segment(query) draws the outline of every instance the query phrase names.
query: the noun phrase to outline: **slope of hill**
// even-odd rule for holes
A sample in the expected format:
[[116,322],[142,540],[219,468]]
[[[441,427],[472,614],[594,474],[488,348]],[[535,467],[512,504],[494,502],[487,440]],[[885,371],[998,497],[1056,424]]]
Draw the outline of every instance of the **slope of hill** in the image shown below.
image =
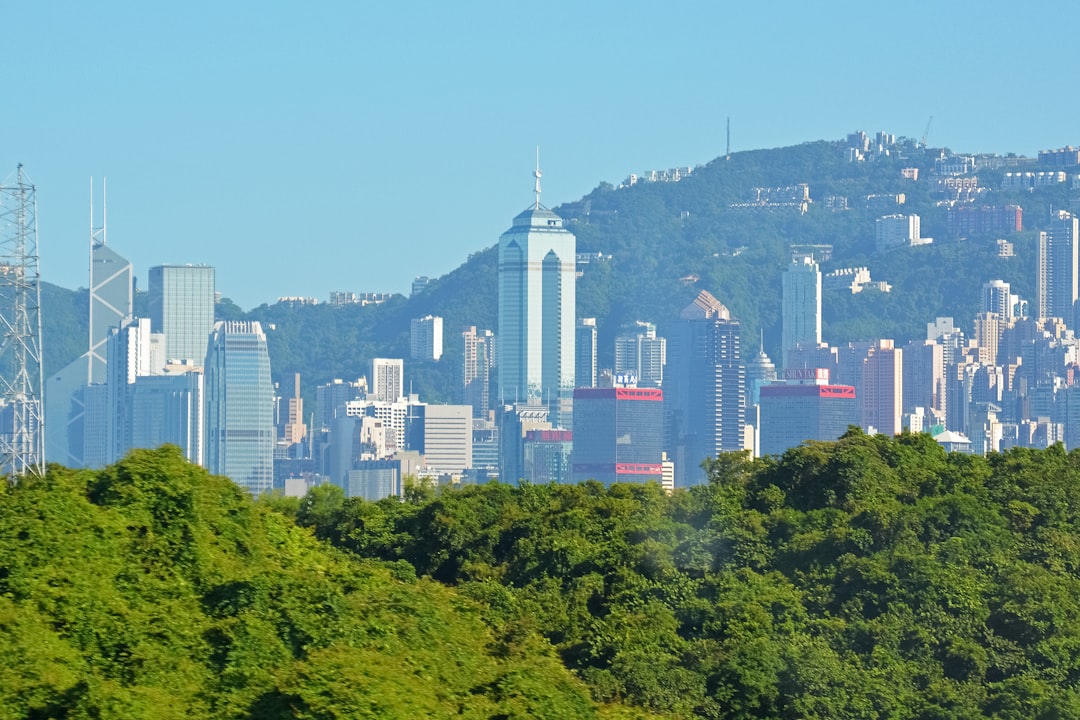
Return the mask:
[[233,484],[186,463],[176,448],[135,452],[118,464],[96,472],[76,472],[53,466],[46,478],[0,487],[0,678],[0,718],[246,718],[591,717],[596,713],[583,686],[564,670],[546,642],[503,621],[481,605],[429,580],[418,579],[408,563],[357,562],[321,545],[285,517],[255,503]]
[[[905,141],[894,154],[871,162],[848,162],[845,143],[818,141],[793,147],[737,153],[711,162],[677,182],[652,182],[619,188],[603,183],[581,200],[555,208],[577,236],[579,253],[603,253],[605,259],[588,264],[578,282],[578,316],[598,318],[601,366],[613,363],[613,340],[624,323],[639,319],[656,322],[661,333],[701,288],[709,290],[733,310],[753,346],[760,328],[764,330],[767,352],[779,357],[781,273],[789,260],[791,244],[832,244],[833,257],[822,265],[823,272],[846,267],[869,267],[874,278],[891,283],[892,293],[825,293],[824,338],[832,344],[890,336],[899,342],[924,337],[926,323],[938,316],[953,316],[963,328],[977,312],[982,282],[1005,279],[1017,294],[1033,297],[1037,230],[1048,223],[1049,208],[1067,206],[1071,198],[1063,186],[1019,194],[999,191],[1002,170],[981,171],[978,182],[991,189],[979,198],[979,204],[1020,203],[1024,209],[1025,231],[1007,235],[1016,248],[1015,257],[998,257],[997,234],[972,235],[962,239],[951,236],[929,172],[939,154]],[[432,313],[445,317],[446,354],[440,363],[407,363],[406,372],[416,392],[439,401],[453,401],[460,381],[460,329],[467,324],[496,329],[496,250],[489,246],[415,297],[365,309],[288,308],[262,305],[249,313],[250,318],[274,320],[279,328],[270,339],[274,373],[301,372],[313,382],[362,374],[372,352],[407,357],[408,319]],[[893,210],[921,215],[924,236],[935,237],[935,244],[875,252],[875,220],[888,212],[868,206],[867,195],[903,193],[907,202]],[[748,206],[758,190],[807,183],[811,200],[806,212]],[[901,176],[901,168],[918,167],[921,179],[915,182]],[[846,200],[846,211],[829,208],[829,197]]]
[[[890,336],[899,342],[924,336],[925,323],[940,315],[953,316],[965,328],[977,310],[982,282],[1003,278],[1023,297],[1033,298],[1037,231],[1048,224],[1049,208],[1072,207],[1076,199],[1064,185],[1023,192],[1000,191],[1002,170],[980,170],[977,181],[989,190],[978,198],[978,204],[1021,204],[1026,230],[1006,236],[1015,246],[1015,257],[998,257],[995,234],[976,234],[960,239],[950,235],[930,170],[940,153],[903,140],[891,155],[865,162],[849,162],[845,143],[818,141],[787,148],[741,152],[713,160],[677,182],[652,182],[619,188],[603,183],[581,200],[555,208],[577,236],[579,252],[611,257],[588,265],[578,283],[578,316],[598,318],[601,366],[612,364],[613,340],[624,323],[635,320],[655,321],[661,333],[700,289],[707,289],[733,310],[752,346],[762,328],[769,355],[779,357],[781,275],[793,244],[833,245],[833,257],[822,265],[823,272],[848,267],[868,266],[874,278],[891,283],[892,293],[825,293],[823,337],[832,344]],[[269,334],[271,362],[276,381],[300,371],[306,385],[363,375],[372,356],[408,357],[408,320],[431,313],[444,316],[445,356],[439,363],[407,363],[406,372],[414,390],[430,401],[455,401],[460,380],[460,331],[467,325],[496,329],[496,255],[493,238],[457,269],[433,282],[425,292],[377,306],[358,307],[264,305],[242,314],[274,328]],[[921,215],[923,235],[935,238],[934,245],[874,251],[875,219],[888,212],[866,202],[871,194],[902,194],[907,201],[892,210]],[[795,186],[805,182],[811,199],[805,213],[782,208],[752,207],[760,189]],[[46,315],[46,339],[63,335]],[[919,181],[902,178],[901,168],[918,168]],[[63,366],[47,343],[51,367]],[[221,308],[234,317],[239,309],[226,305]],[[506,209],[507,224],[515,209]]]

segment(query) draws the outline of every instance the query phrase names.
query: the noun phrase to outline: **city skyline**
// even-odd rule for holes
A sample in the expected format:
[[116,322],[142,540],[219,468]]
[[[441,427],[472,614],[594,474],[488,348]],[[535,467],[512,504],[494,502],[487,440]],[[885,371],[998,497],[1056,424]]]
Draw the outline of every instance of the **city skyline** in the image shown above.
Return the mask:
[[[141,282],[149,265],[207,263],[219,268],[218,288],[246,309],[283,295],[323,297],[335,290],[407,293],[413,275],[441,276],[496,237],[507,214],[527,201],[527,175],[535,145],[542,147],[551,207],[580,198],[602,182],[618,183],[632,171],[706,163],[726,151],[726,118],[731,118],[732,150],[790,146],[811,138],[836,139],[855,128],[882,129],[966,152],[1022,153],[1079,143],[1073,122],[1079,101],[1068,92],[1072,65],[1068,43],[1042,43],[1035,29],[1077,24],[1080,8],[1058,1],[1017,12],[1003,1],[971,6],[918,3],[902,11],[841,2],[828,10],[797,4],[784,11],[694,3],[678,8],[600,2],[585,8],[557,2],[547,10],[562,21],[549,49],[522,51],[517,44],[528,10],[477,3],[451,8],[364,7],[335,2],[299,13],[239,4],[139,8],[109,2],[91,7],[71,5],[63,12],[30,3],[4,10],[16,69],[10,94],[29,101],[1,119],[0,169],[23,162],[42,192],[42,268],[45,280],[71,289],[84,285],[87,178],[110,179],[111,235],[127,253]],[[1024,87],[1026,97],[1054,97],[1053,112],[1027,113],[1002,109],[1002,88]],[[964,32],[965,42],[942,43],[936,33],[920,32],[913,19]],[[559,102],[536,102],[536,78],[559,81]],[[423,266],[406,268],[392,259],[402,245],[415,248]],[[803,68],[798,82],[772,87],[761,78],[785,76],[794,65]],[[1036,62],[1016,63],[1017,41],[1029,38]],[[481,208],[468,223],[445,223],[463,208]],[[971,67],[972,57],[980,62],[959,84],[954,68]],[[320,254],[338,252],[343,261],[327,264]],[[887,77],[910,79],[903,90]]]

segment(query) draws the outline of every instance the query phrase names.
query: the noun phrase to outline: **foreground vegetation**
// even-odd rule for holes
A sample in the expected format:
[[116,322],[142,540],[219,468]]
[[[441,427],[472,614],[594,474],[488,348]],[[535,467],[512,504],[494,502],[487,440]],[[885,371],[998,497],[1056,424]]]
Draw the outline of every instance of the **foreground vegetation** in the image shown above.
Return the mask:
[[433,581],[417,579],[409,566],[355,560],[322,545],[284,516],[255,503],[233,484],[186,463],[177,449],[135,452],[119,464],[99,472],[76,472],[54,467],[43,480],[27,480],[0,493],[0,718],[385,718],[460,717],[483,718],[592,717],[596,712],[585,688],[563,668],[544,640],[492,617],[485,607]]
[[254,502],[232,484],[185,463],[177,450],[141,451],[100,472],[51,469],[47,477],[0,489],[0,718],[388,718],[443,717],[972,718],[1080,718],[1080,452],[1016,450],[986,458],[946,454],[928,436],[868,437],[854,430],[836,443],[814,443],[766,461],[727,455],[709,463],[710,484],[668,496],[655,486],[509,486],[496,483],[440,492],[414,487],[405,501],[363,502],[324,485],[299,501],[272,498]]
[[319,488],[297,508],[297,520],[333,543],[361,556],[404,562],[486,604],[492,615],[521,630],[542,632],[600,701],[617,699],[672,715],[722,718],[1080,718],[1080,452],[1015,450],[988,458],[946,454],[926,435],[872,438],[854,431],[835,443],[810,444],[776,459],[752,462],[731,455],[710,463],[711,485],[667,496],[655,486],[481,486],[426,497],[415,491],[409,502],[344,500],[334,489]]

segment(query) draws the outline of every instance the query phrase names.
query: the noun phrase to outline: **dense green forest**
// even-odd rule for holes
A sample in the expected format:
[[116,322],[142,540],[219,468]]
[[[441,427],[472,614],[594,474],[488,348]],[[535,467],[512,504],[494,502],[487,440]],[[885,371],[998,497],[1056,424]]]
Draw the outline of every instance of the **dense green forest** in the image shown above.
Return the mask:
[[708,462],[710,483],[668,495],[651,485],[487,485],[443,490],[411,485],[404,501],[347,499],[333,486],[318,487],[301,500],[269,497],[254,501],[231,483],[186,463],[175,448],[138,452],[99,472],[51,467],[45,479],[28,478],[0,490],[0,718],[234,718],[597,717],[1025,719],[1080,718],[1080,452],[1015,449],[986,458],[946,453],[927,435],[867,436],[854,429],[835,443],[810,443],[777,457],[751,461],[733,454]]
[[100,471],[73,471],[53,466],[45,477],[0,487],[0,718],[169,718],[320,719],[452,717],[487,718],[580,717],[635,717],[615,706],[597,709],[581,682],[564,669],[544,639],[510,622],[496,609],[430,579],[418,579],[410,563],[361,560],[331,549],[266,504],[257,504],[234,484],[186,463],[174,447],[135,452],[118,464]]
[[870,437],[853,430],[837,443],[812,443],[777,458],[750,462],[735,454],[709,462],[710,484],[666,495],[656,486],[476,486],[429,496],[414,490],[408,502],[344,500],[335,488],[317,488],[296,511],[298,522],[358,556],[410,563],[420,575],[443,582],[497,610],[508,623],[547,636],[567,666],[587,682],[597,701],[619,700],[678,717],[737,718],[1080,718],[1080,452],[1016,450],[986,458],[946,453],[928,436]]

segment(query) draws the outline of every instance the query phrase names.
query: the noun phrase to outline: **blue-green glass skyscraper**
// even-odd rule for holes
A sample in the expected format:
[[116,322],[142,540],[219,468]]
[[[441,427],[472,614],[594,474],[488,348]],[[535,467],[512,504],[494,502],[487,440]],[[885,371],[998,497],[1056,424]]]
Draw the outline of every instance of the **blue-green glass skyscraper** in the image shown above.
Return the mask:
[[274,395],[265,333],[257,321],[219,321],[214,326],[208,340],[205,364],[205,450],[206,466],[210,472],[228,477],[255,495],[270,489],[273,483],[273,457],[275,434],[273,410]]

